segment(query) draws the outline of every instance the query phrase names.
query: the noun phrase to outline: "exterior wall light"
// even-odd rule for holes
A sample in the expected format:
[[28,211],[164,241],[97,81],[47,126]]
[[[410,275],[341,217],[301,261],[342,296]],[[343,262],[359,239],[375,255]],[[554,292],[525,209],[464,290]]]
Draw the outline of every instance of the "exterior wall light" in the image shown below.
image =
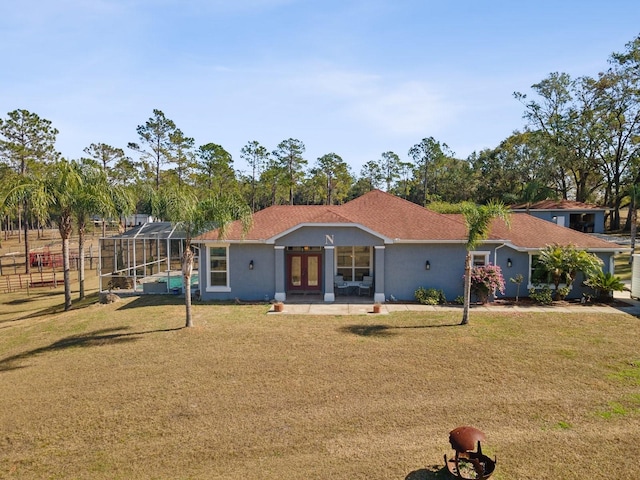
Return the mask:
[[431,266],[429,260],[427,260],[425,264],[425,270],[430,270]]
[[253,270],[254,268],[254,262],[252,259],[249,263],[249,270]]
[[511,258],[508,258],[507,261],[507,267],[511,268],[512,266],[512,262]]

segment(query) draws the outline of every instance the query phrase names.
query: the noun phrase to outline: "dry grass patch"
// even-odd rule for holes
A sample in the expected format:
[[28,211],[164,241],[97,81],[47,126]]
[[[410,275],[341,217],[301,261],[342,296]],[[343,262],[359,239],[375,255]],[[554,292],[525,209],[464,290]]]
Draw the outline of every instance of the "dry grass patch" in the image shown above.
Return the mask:
[[635,478],[638,468],[636,452],[640,439],[638,319],[627,315],[567,314],[472,314],[470,326],[458,327],[459,315],[405,313],[380,316],[267,316],[268,306],[194,305],[194,329],[184,329],[184,308],[175,297],[130,298],[111,305],[86,304],[64,314],[56,308],[62,298],[46,297],[26,302],[4,296],[0,321],[0,478],[130,478],[393,479],[428,480],[442,477],[443,453],[449,453],[448,432],[458,426],[471,423],[489,436],[484,452],[498,457],[495,479],[564,478]]

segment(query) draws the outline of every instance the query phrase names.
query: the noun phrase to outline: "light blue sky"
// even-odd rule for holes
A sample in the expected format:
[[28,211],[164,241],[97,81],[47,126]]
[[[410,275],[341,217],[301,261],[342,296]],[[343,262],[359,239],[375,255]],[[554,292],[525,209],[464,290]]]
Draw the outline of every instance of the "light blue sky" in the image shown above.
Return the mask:
[[376,0],[4,0],[0,6],[0,116],[22,107],[52,121],[59,132],[57,148],[67,158],[79,158],[90,143],[104,142],[124,149],[129,141],[138,141],[136,130],[158,108],[198,144],[219,143],[233,155],[236,169],[246,170],[239,151],[248,141],[256,140],[272,151],[280,141],[294,137],[305,143],[308,163],[329,152],[338,153],[358,174],[365,161],[379,159],[382,152],[392,150],[405,161],[410,147],[429,135],[447,144],[461,159],[480,149],[495,147],[514,130],[523,128],[523,106],[512,97],[513,91],[531,93],[530,86],[555,71],[592,76],[607,68],[607,57],[640,34],[640,3],[636,0],[538,0],[530,3],[517,0],[474,1]]

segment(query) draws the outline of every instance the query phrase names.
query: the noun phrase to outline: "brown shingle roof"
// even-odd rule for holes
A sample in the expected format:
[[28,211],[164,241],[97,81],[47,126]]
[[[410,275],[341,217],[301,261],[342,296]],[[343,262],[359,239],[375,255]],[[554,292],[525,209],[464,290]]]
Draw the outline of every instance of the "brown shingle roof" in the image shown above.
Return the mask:
[[379,190],[374,190],[343,205],[344,213],[354,221],[382,234],[388,238],[406,240],[462,240],[466,238],[466,227],[457,220],[426,209],[416,204]]
[[[300,224],[307,223],[325,223],[315,220],[330,213],[330,207],[323,206],[280,205],[268,207],[253,214],[253,222],[251,228],[243,238],[241,223],[237,221],[230,224],[225,235],[225,239],[230,240],[250,240],[265,241]],[[218,240],[218,230],[212,230],[197,237],[196,240]],[[343,220],[344,224],[349,221]]]
[[[285,205],[273,206],[257,212],[253,216],[253,225],[243,238],[240,222],[233,222],[229,227],[225,236],[226,240],[266,241],[301,224],[359,224],[390,239],[415,240],[464,240],[466,235],[465,226],[455,219],[433,212],[413,203],[379,190],[374,190],[343,205],[325,206]],[[214,230],[198,236],[195,240],[218,240],[218,231]]]
[[[240,222],[235,222],[230,225],[225,238],[231,241],[253,241],[266,242],[302,224],[358,224],[389,239],[405,241],[466,242],[467,232],[463,216],[438,214],[413,203],[379,190],[374,190],[343,205],[335,206],[325,206],[285,205],[269,207],[254,214],[252,228],[243,237]],[[493,222],[489,240],[497,240],[506,241],[520,248],[542,248],[551,243],[572,244],[580,248],[601,249],[617,249],[616,245],[523,213],[512,213],[511,218],[511,228],[507,229],[504,222],[497,220]],[[213,230],[197,237],[195,241],[218,240],[218,230]]]
[[497,219],[492,222],[490,238],[495,239],[507,240],[516,247],[530,249],[539,249],[551,244],[568,245],[573,245],[579,248],[594,250],[618,250],[622,248],[614,243],[550,222],[525,213],[512,213],[510,217],[510,228],[507,228],[503,221]]

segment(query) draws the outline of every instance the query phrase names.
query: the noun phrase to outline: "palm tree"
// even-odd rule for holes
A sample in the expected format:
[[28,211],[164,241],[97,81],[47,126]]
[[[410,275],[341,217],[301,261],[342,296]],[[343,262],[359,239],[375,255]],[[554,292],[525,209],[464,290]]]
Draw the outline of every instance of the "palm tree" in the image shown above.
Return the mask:
[[500,202],[491,202],[486,205],[479,206],[472,204],[464,204],[462,211],[468,231],[468,236],[466,246],[467,251],[465,261],[464,290],[464,300],[463,317],[460,325],[466,325],[469,321],[470,295],[471,285],[471,267],[472,258],[471,253],[481,241],[485,240],[488,236],[491,223],[494,218],[501,218],[509,227],[510,221],[510,210]]
[[194,189],[183,184],[182,186],[173,186],[162,189],[156,194],[152,193],[151,199],[153,215],[169,221],[185,232],[185,244],[181,261],[181,267],[185,291],[186,327],[192,327],[191,296],[191,279],[194,255],[192,247],[192,241],[195,236],[208,230],[218,228],[219,237],[223,238],[229,223],[235,220],[240,220],[243,225],[243,231],[247,231],[251,223],[251,208],[238,197],[234,196],[218,196],[200,199]]
[[103,217],[118,217],[122,214],[127,215],[134,211],[135,205],[128,191],[123,186],[110,184],[107,175],[107,171],[93,160],[84,159],[80,163],[72,162],[83,181],[82,186],[76,194],[73,209],[73,214],[78,228],[79,272],[79,299],[83,299],[85,295],[85,266],[84,262],[85,252],[85,237],[87,223],[91,215],[99,215]]
[[82,180],[72,162],[62,159],[46,166],[45,176],[26,176],[20,177],[15,185],[5,193],[5,202],[9,205],[29,204],[32,212],[39,221],[43,222],[49,219],[52,214],[58,218],[58,228],[62,241],[64,288],[65,299],[64,308],[66,312],[72,305],[71,298],[69,242],[72,231],[73,210],[78,192],[82,190]]
[[[547,245],[540,253],[538,260],[545,270],[550,273],[555,287],[555,300],[562,300],[570,290],[579,272],[583,272],[587,278],[601,270],[602,262],[597,256],[584,250],[580,250],[571,245]],[[561,293],[562,289],[559,286],[563,279],[566,283],[566,293]]]
[[[52,165],[44,184],[45,194],[49,202],[49,211],[58,215],[58,228],[62,241],[63,267],[65,299],[64,310],[67,311],[72,308],[70,277],[70,261],[69,244],[73,226],[73,214],[77,196],[83,187],[83,182],[74,163],[63,159]],[[42,216],[46,218],[49,214],[39,209]],[[41,203],[38,208],[44,208],[46,204]]]
[[[41,222],[45,222],[54,213],[58,218],[58,228],[62,241],[63,267],[65,298],[65,312],[71,308],[70,266],[69,241],[72,231],[72,210],[76,193],[80,187],[82,181],[73,165],[66,160],[63,159],[47,166],[43,176],[21,176],[12,187],[3,194],[4,202],[8,205],[30,205],[31,213]],[[26,262],[29,263],[28,255]]]
[[540,253],[538,257],[538,261],[550,277],[554,285],[554,296],[557,300],[559,296],[559,286],[565,274],[566,266],[566,257],[565,252],[567,247],[555,244],[553,245],[547,245]]

